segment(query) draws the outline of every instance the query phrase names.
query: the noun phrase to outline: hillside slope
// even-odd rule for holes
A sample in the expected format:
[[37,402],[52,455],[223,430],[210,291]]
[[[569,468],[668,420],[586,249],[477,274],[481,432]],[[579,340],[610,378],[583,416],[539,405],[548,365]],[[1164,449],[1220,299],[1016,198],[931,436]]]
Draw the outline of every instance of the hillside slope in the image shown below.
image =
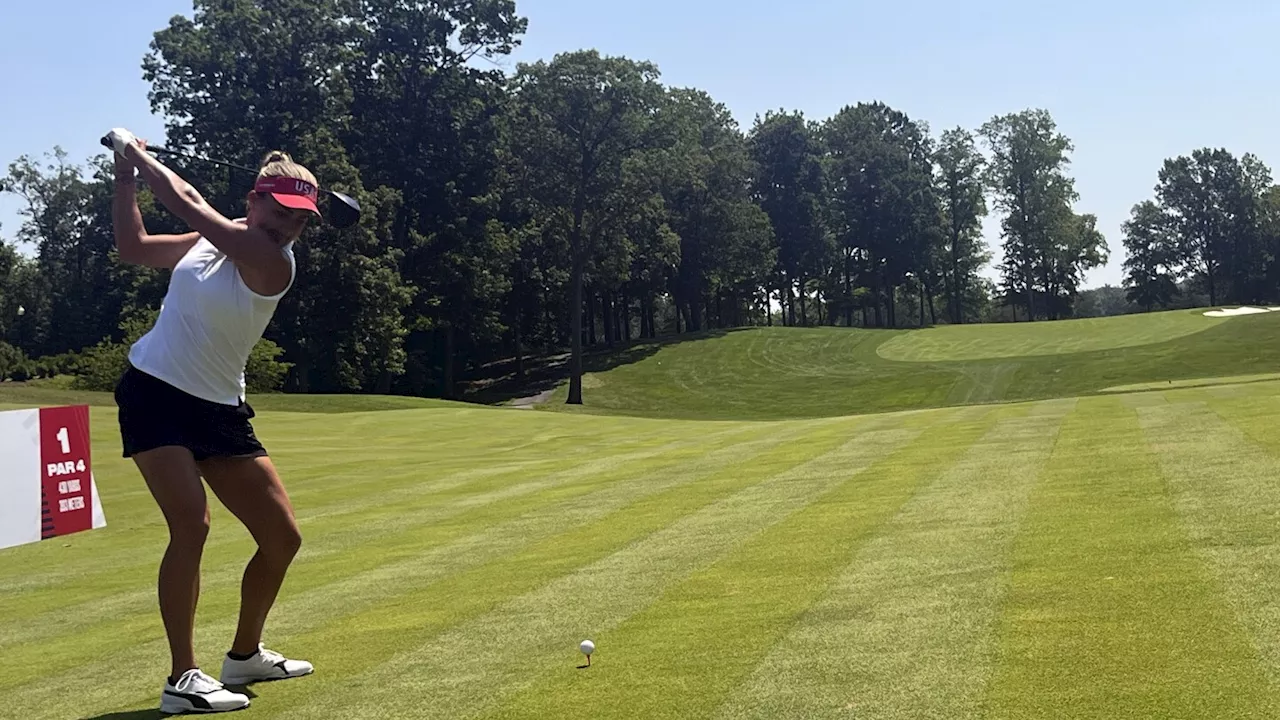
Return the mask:
[[641,359],[584,376],[584,407],[564,406],[566,387],[560,387],[540,409],[696,419],[774,419],[835,416],[969,404],[1067,397],[1097,393],[1116,386],[1236,375],[1265,374],[1280,370],[1276,350],[1280,345],[1280,315],[1273,313],[1226,318],[1205,317],[1202,309],[1094,320],[995,326],[981,325],[903,331],[836,328],[756,328],[733,331],[702,340],[665,344],[646,354],[631,347],[627,352]]

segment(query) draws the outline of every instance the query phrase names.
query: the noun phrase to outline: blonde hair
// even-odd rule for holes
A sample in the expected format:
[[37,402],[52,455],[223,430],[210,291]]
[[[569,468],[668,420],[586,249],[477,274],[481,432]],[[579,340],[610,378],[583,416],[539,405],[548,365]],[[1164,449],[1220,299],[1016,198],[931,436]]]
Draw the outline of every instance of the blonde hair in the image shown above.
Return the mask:
[[280,150],[274,150],[267,154],[262,161],[262,165],[258,173],[258,177],[286,177],[305,181],[317,187],[319,184],[310,170],[294,161],[288,153]]

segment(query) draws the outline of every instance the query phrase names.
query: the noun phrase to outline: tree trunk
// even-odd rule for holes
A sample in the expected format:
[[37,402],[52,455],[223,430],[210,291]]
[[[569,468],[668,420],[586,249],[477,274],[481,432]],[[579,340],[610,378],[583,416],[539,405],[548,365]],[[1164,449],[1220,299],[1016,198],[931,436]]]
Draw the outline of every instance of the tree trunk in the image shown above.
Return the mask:
[[583,401],[582,396],[582,312],[583,298],[582,277],[584,268],[583,251],[581,239],[582,233],[582,221],[585,210],[581,194],[575,203],[574,214],[574,222],[571,234],[572,267],[571,272],[571,343],[570,384],[566,404],[582,405]]
[[798,293],[800,305],[801,324],[804,328],[808,326],[807,315],[807,308],[806,278],[801,274],[798,285]]
[[624,289],[622,296],[622,300],[620,309],[621,313],[621,324],[623,332],[623,338],[624,342],[630,342],[632,339],[630,311],[630,299]]
[[962,285],[960,276],[959,245],[960,232],[953,225],[952,242],[952,260],[950,276],[949,301],[952,307],[952,319],[955,324],[963,324],[963,314],[961,304],[961,291]]
[[586,292],[586,307],[583,309],[586,314],[588,325],[587,344],[593,346],[597,344],[596,325],[596,296],[594,292]]
[[848,327],[853,327],[853,303],[851,283],[851,274],[849,266],[851,258],[846,257],[844,264],[844,274],[845,296],[844,300],[845,304],[845,322]]
[[1205,261],[1206,271],[1207,287],[1209,296],[1210,306],[1217,305],[1217,295],[1212,258],[1211,257]]
[[923,328],[925,325],[925,293],[923,283],[921,283],[919,290],[919,327]]
[[445,328],[445,347],[444,370],[442,397],[446,399],[455,399],[454,381],[455,369],[455,330],[453,324],[447,324]]
[[546,332],[544,346],[544,353],[548,355],[552,354],[558,346],[558,342],[559,328],[551,308],[551,304],[544,299],[543,307],[544,313],[544,327]]
[[515,375],[518,380],[523,380],[525,375],[523,346],[521,330],[520,313],[517,309],[516,319],[514,327],[515,361],[516,364]]
[[614,343],[614,333],[615,327],[612,298],[612,292],[606,290],[601,292],[601,316],[602,320],[604,340],[607,347],[612,347]]

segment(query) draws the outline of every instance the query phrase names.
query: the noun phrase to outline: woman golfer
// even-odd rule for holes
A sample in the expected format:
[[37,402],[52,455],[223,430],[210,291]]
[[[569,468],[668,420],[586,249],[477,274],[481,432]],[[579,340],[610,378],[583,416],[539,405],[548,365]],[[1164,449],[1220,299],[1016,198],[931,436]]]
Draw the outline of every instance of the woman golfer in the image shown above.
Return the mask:
[[[133,458],[168,525],[169,542],[160,565],[158,583],[159,607],[171,650],[172,669],[161,695],[161,712],[221,712],[248,707],[249,698],[223,686],[308,675],[314,669],[309,662],[288,659],[260,644],[264,623],[301,540],[286,490],[249,422],[255,413],[245,400],[244,370],[250,353],[295,277],[292,246],[317,210],[317,183],[312,173],[279,151],[267,157],[247,200],[247,218],[232,221],[215,211],[190,184],[145,152],[145,143],[126,130],[116,128],[108,136],[114,146],[116,175],[113,216],[116,245],[122,261],[173,271],[156,325],[130,348],[128,366],[115,391],[124,456]],[[200,670],[194,653],[193,626],[199,589],[199,567],[211,517],[202,478],[222,502],[247,527],[258,546],[243,575],[238,629],[222,665],[220,683]],[[134,189],[135,168],[162,204],[193,230],[183,235],[149,235],[144,228]]]

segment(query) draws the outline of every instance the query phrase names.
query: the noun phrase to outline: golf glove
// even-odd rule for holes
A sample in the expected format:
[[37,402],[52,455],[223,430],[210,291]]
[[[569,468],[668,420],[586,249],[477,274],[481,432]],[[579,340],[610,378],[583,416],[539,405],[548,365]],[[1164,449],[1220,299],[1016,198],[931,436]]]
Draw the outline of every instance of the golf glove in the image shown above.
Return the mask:
[[125,148],[136,143],[136,136],[129,131],[123,128],[114,128],[106,135],[112,142],[115,152],[122,157],[127,157],[125,154]]

